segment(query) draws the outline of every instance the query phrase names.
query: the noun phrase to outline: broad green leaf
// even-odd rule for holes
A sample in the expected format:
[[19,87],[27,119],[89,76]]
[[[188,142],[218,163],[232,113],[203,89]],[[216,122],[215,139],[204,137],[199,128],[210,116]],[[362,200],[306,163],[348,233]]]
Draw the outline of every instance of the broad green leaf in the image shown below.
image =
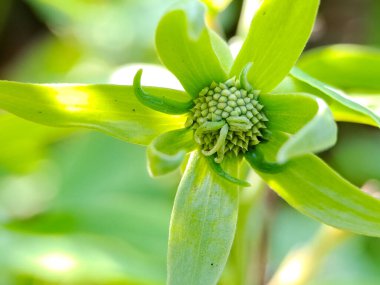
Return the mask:
[[[286,201],[292,206],[301,212],[326,224],[342,229],[361,234],[375,236],[380,236],[380,201],[366,194],[343,178],[317,157],[309,154],[289,161],[282,172],[276,174],[258,173],[268,184],[275,191]],[[275,139],[267,144],[260,144],[258,147],[265,155],[267,159],[274,160],[279,147],[286,140],[286,136],[278,132],[273,133]]]
[[331,85],[348,92],[374,93],[375,92],[380,93],[380,49],[357,45],[343,45],[335,45],[313,49],[305,53],[297,64],[298,67],[317,79]]
[[255,89],[267,92],[275,88],[286,76],[301,54],[307,42],[312,30],[319,4],[319,0],[264,0],[257,11],[252,21],[248,35],[238,55],[232,68],[231,75],[238,75],[247,63],[253,62],[253,66],[248,75],[248,79]]
[[185,90],[195,98],[203,88],[210,85],[213,81],[220,82],[224,82],[227,78],[229,67],[232,62],[232,57],[228,50],[227,44],[205,26],[204,21],[204,6],[196,1],[188,1],[188,2],[169,12],[161,19],[156,32],[156,45],[158,53],[163,63],[179,80],[182,84]]
[[[195,151],[189,161],[177,193],[172,214],[169,236],[168,269],[168,285],[186,284],[199,285],[216,285],[225,266],[233,242],[237,220],[238,204],[238,187],[231,183],[227,182],[211,171],[204,157]],[[236,177],[237,173],[236,161],[225,161],[224,168]]]
[[297,68],[294,68],[291,73],[293,77],[311,86],[319,91],[317,94],[313,93],[326,101],[333,112],[334,116],[337,120],[344,121],[369,124],[380,127],[380,116],[377,115],[369,109],[357,103],[348,97],[345,93],[330,86],[314,78],[301,70]]
[[[18,116],[34,122],[51,126],[68,127],[83,127],[98,130],[132,143],[148,145],[156,136],[167,131],[180,128],[184,125],[185,116],[171,116],[154,111],[141,104],[135,96],[131,86],[100,85],[63,85],[57,84],[45,85],[20,83],[5,81],[0,81],[0,108],[8,111]],[[146,87],[147,91],[161,93],[164,91],[153,87]]]
[[316,99],[317,103],[319,107],[318,111],[311,120],[304,125],[300,131],[291,136],[280,149],[277,155],[277,161],[280,163],[284,163],[290,159],[307,153],[313,153],[325,150],[333,146],[337,140],[337,127],[332,114],[326,103],[320,99]]
[[166,174],[177,169],[181,164],[184,159],[186,154],[196,148],[195,142],[193,138],[193,129],[180,129],[178,130],[174,130],[163,134],[154,139],[147,149],[148,169],[152,176],[158,176]]
[[291,93],[285,94],[260,94],[259,100],[264,107],[264,111],[269,120],[267,124],[270,130],[275,130],[293,134],[300,130],[305,124],[313,118],[313,114],[318,113],[318,105],[313,97],[309,95],[301,93]]
[[270,130],[279,130],[288,134],[292,134],[289,138],[279,150],[276,158],[276,162],[283,163],[294,157],[302,155],[306,153],[318,152],[326,149],[332,146],[336,143],[337,135],[337,127],[331,112],[324,101],[316,97],[306,94],[293,94],[261,95],[261,101],[265,107],[266,113],[269,119],[268,126]]
[[360,186],[373,179],[380,181],[380,146],[380,133],[377,129],[371,128],[363,128],[363,126],[355,124],[344,124],[339,127],[339,136],[337,145],[332,149],[328,153],[325,157],[330,164],[340,173],[350,181],[356,185]]
[[[25,276],[39,281],[38,284],[54,284],[63,279],[69,284],[149,284],[164,285],[166,280],[166,263],[168,230],[174,192],[178,182],[176,175],[158,179],[151,179],[146,171],[145,154],[144,148],[126,143],[98,133],[88,133],[84,136],[76,136],[62,144],[55,145],[52,149],[52,163],[31,181],[23,176],[13,177],[14,183],[4,183],[7,179],[0,179],[0,207],[3,219],[1,229],[0,251],[4,253],[0,262],[2,270],[6,269],[18,277]],[[34,205],[29,211],[38,209],[43,212],[38,215],[4,218],[13,213],[24,213],[36,198],[36,193],[49,203]],[[14,200],[13,207],[4,212],[5,201]],[[62,261],[64,270],[60,271],[54,264],[55,260]]]

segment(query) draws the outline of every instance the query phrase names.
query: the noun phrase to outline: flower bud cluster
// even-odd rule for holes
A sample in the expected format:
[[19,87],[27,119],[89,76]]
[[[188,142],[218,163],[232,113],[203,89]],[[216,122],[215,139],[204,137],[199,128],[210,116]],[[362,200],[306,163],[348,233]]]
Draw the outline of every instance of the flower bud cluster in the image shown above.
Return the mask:
[[233,78],[223,83],[217,83],[213,82],[210,87],[204,88],[200,93],[198,98],[194,101],[195,105],[190,112],[188,119],[186,123],[186,127],[191,127],[195,130],[194,137],[196,141],[202,148],[204,154],[209,155],[217,153],[219,162],[221,161],[226,153],[233,152],[236,156],[247,151],[252,146],[259,144],[262,136],[262,130],[266,128],[266,123],[268,120],[263,111],[264,106],[259,103],[259,91],[250,90],[246,90],[242,88],[239,80]]

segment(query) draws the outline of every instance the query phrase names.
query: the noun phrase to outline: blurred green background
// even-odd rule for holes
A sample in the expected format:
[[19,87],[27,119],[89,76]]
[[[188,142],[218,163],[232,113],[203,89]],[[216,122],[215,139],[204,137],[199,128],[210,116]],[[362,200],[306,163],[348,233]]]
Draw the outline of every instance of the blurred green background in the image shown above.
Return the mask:
[[[144,148],[127,144],[102,134],[72,129],[56,129],[36,125],[0,111],[0,284],[164,284],[166,277],[166,252],[170,214],[176,187],[180,177],[179,173],[153,180],[147,175]],[[154,29],[160,17],[175,0],[0,0],[0,79],[30,82],[67,82],[108,83],[115,78],[114,74],[127,64],[138,62],[159,63],[154,48]],[[337,43],[353,43],[380,46],[380,0],[323,0],[316,27],[308,48]],[[342,124],[337,146],[322,156],[345,177],[360,186],[380,188],[380,136],[377,130],[359,125]],[[329,255],[311,284],[365,284],[372,285],[380,284],[380,243],[378,239],[356,236],[352,236]],[[268,278],[288,253],[311,239],[321,225],[294,211],[273,194],[267,210],[272,222],[269,228],[269,262],[266,273]],[[226,35],[229,39],[235,34],[242,2],[235,0],[220,17]]]

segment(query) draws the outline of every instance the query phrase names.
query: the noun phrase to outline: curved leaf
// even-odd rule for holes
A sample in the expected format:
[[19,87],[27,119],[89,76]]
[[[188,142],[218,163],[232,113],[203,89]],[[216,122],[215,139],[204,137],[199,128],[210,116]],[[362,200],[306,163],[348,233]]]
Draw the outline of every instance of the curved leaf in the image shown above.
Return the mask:
[[[48,85],[20,83],[5,81],[0,81],[0,108],[8,111],[22,118],[45,125],[63,127],[83,127],[98,130],[132,143],[141,144],[148,144],[154,138],[164,132],[183,127],[185,122],[185,116],[171,116],[154,111],[141,104],[135,96],[132,86],[98,85],[70,85],[56,84]],[[146,87],[146,90],[159,93],[163,92],[160,88]]]
[[238,75],[247,63],[253,62],[253,67],[247,76],[254,89],[263,91],[264,93],[270,91],[278,85],[288,73],[297,60],[304,48],[311,33],[319,5],[319,0],[264,0],[257,11],[252,21],[248,35],[238,55],[232,68],[231,75]]
[[[163,113],[175,115],[188,113],[187,112],[194,106],[194,102],[189,97],[187,102],[183,102],[169,98],[167,97],[177,97],[179,98],[184,97],[188,97],[186,93],[182,91],[171,89],[166,89],[154,88],[158,91],[162,91],[161,93],[157,93],[154,95],[148,93],[142,88],[141,83],[141,78],[143,70],[141,68],[136,74],[134,78],[133,86],[134,86],[135,95],[140,102],[144,105],[152,109]],[[171,96],[168,96],[169,92]]]
[[219,82],[223,82],[227,80],[227,76],[232,60],[227,44],[205,26],[204,21],[204,6],[197,1],[190,1],[185,4],[183,4],[169,12],[161,19],[156,32],[156,45],[158,53],[163,63],[179,80],[182,84],[185,90],[195,98],[203,88],[208,86],[214,81]]
[[209,164],[209,167],[220,177],[231,183],[235,184],[242,187],[249,187],[251,186],[249,182],[240,179],[232,176],[224,170],[220,164],[215,161],[215,156],[205,156],[205,157]]
[[[329,225],[360,234],[375,236],[380,236],[380,201],[366,194],[343,178],[333,170],[319,158],[313,155],[306,155],[299,158],[289,161],[285,168],[282,172],[274,174],[257,172],[268,184],[273,189],[286,201],[292,206],[301,212],[311,217]],[[268,159],[273,159],[279,148],[286,138],[282,133],[274,133],[275,139],[273,143],[261,144],[258,146]]]
[[171,172],[178,168],[181,164],[184,159],[186,154],[196,148],[195,142],[193,138],[193,130],[189,129],[178,129],[163,134],[154,139],[147,149],[148,168],[149,172],[152,176],[158,176],[166,174]]
[[287,94],[265,95],[261,95],[261,101],[265,107],[266,113],[269,121],[268,126],[270,130],[281,131],[292,135],[289,138],[280,148],[275,161],[279,163],[284,163],[290,159],[304,154],[322,151],[334,145],[337,139],[337,127],[331,112],[324,101],[316,97],[306,94],[296,93],[294,94]]
[[380,93],[380,49],[365,46],[341,44],[342,45],[335,45],[313,49],[305,53],[297,64],[297,66],[312,76],[326,83],[348,92],[358,92],[362,93],[367,92],[373,93],[374,92]]
[[291,71],[291,75],[295,78],[305,83],[318,90],[320,93],[314,94],[325,100],[329,105],[334,114],[334,116],[337,120],[369,124],[375,126],[380,127],[380,116],[376,115],[374,112],[367,108],[352,100],[345,94],[341,91],[334,88],[312,77],[296,67]]
[[[169,238],[168,267],[168,285],[186,284],[199,285],[215,285],[220,277],[226,263],[233,241],[237,222],[238,202],[238,187],[215,174],[209,167],[204,157],[197,152],[193,152],[181,182],[177,193],[172,214]],[[225,169],[233,175],[237,177],[237,168],[235,162],[225,159]]]

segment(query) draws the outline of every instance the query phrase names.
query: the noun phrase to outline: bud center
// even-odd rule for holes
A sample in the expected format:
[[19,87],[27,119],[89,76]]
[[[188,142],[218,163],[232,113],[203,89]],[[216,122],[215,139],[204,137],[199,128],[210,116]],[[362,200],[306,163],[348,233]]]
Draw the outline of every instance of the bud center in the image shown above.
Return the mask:
[[249,148],[259,144],[263,136],[262,132],[266,127],[266,123],[268,120],[263,111],[264,106],[259,103],[259,91],[253,90],[247,90],[241,87],[240,81],[233,78],[223,83],[217,83],[213,82],[210,86],[205,88],[199,93],[199,97],[194,101],[195,105],[191,110],[185,126],[194,129],[194,139],[200,146],[204,155],[209,156],[217,153],[215,161],[219,163],[222,161],[225,155],[230,153],[236,156],[246,152]]

